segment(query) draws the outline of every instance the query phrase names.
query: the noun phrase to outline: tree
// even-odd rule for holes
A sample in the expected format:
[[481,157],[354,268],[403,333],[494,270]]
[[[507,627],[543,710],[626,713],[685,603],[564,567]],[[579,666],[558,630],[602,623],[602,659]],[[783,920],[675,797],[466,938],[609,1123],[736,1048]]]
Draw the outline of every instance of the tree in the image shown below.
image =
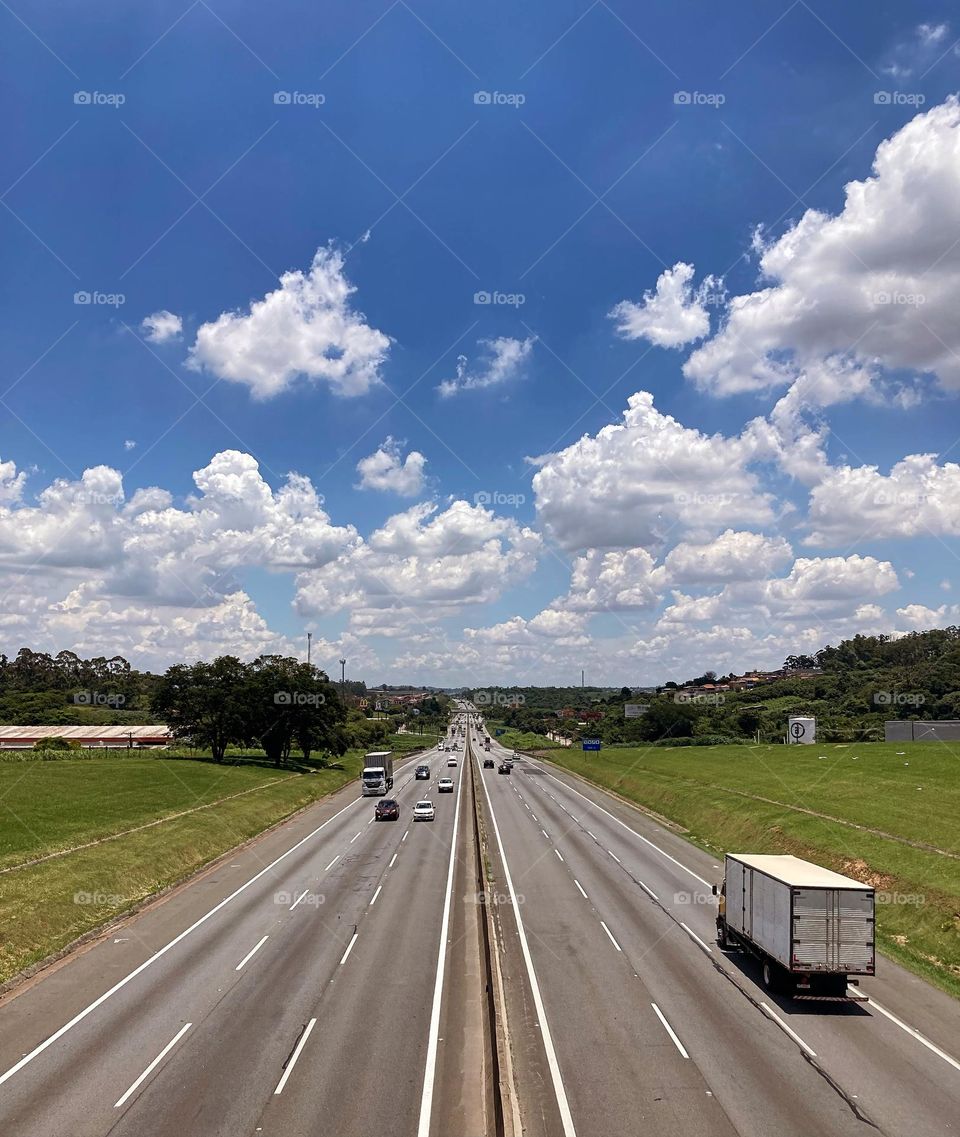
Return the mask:
[[672,737],[689,737],[693,736],[697,713],[690,705],[659,700],[650,704],[649,709],[639,722],[643,740],[652,741]]
[[222,763],[228,745],[244,742],[247,729],[247,674],[245,665],[234,656],[221,656],[211,663],[201,662],[190,665],[176,665],[170,668],[158,682],[151,696],[151,710],[164,721],[176,738],[188,740],[194,745],[209,747],[215,762]]
[[813,669],[817,667],[817,662],[815,658],[806,654],[788,656],[784,662],[783,669],[787,671]]
[[291,657],[263,655],[248,666],[245,688],[245,715],[247,740],[261,745],[268,757],[279,767],[288,760],[294,741],[298,744],[307,758],[314,748],[340,754],[347,748],[347,737],[343,729],[347,714],[333,684],[322,670]]

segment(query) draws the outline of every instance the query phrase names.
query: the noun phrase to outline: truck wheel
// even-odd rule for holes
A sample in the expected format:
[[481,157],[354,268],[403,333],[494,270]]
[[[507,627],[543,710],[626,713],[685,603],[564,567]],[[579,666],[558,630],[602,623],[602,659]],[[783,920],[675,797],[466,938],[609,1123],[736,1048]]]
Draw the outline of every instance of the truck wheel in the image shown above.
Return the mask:
[[763,982],[768,991],[777,992],[781,987],[779,973],[775,965],[770,960],[763,960],[762,971]]

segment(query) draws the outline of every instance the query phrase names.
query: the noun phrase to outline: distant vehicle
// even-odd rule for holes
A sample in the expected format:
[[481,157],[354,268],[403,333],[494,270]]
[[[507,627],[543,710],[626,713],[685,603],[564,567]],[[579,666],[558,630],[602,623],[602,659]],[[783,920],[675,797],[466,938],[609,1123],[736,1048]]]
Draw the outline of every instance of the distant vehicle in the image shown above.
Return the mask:
[[485,758],[483,761],[483,768],[494,768],[495,763],[492,757],[490,758]]
[[497,769],[499,774],[508,774],[508,775],[512,773],[512,764],[507,761],[502,761]]
[[447,763],[448,767],[458,767],[458,758],[451,756],[453,757],[448,758]]
[[413,821],[433,821],[435,818],[435,809],[433,803],[428,800],[421,800],[416,803],[413,810]]
[[430,776],[430,768],[426,765],[418,765],[415,771],[415,779],[418,780],[424,779],[429,780]]
[[437,787],[438,793],[452,793],[454,789],[454,782],[450,777],[438,779]]
[[491,750],[490,749],[490,741],[491,740],[487,739],[484,742],[484,749],[487,751]]
[[375,821],[390,820],[394,821],[399,819],[399,805],[394,799],[384,799],[376,804],[374,817]]
[[712,891],[719,896],[717,939],[722,948],[740,948],[757,956],[761,963],[764,986],[802,999],[841,1001],[865,1001],[865,996],[849,994],[848,984],[859,981],[848,976],[875,974],[875,889],[858,881],[789,855],[726,854],[723,884]]
[[387,751],[369,753],[365,756],[363,770],[361,777],[362,787],[362,796],[374,796],[385,795],[393,786],[393,767],[392,752]]

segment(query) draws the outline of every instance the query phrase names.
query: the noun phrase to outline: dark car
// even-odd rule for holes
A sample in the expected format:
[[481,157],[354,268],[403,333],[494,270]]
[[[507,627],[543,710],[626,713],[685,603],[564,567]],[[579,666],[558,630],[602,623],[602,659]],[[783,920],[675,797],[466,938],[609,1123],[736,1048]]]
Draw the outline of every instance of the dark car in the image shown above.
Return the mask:
[[416,768],[415,775],[416,780],[424,779],[429,780],[430,776],[430,768],[426,765],[420,765]]
[[375,821],[388,820],[399,820],[399,806],[396,800],[389,799],[384,799],[377,803],[375,810]]
[[498,774],[511,774],[512,765],[506,762],[502,762],[498,768]]
[[488,757],[483,760],[483,768],[494,768],[495,764],[493,758]]

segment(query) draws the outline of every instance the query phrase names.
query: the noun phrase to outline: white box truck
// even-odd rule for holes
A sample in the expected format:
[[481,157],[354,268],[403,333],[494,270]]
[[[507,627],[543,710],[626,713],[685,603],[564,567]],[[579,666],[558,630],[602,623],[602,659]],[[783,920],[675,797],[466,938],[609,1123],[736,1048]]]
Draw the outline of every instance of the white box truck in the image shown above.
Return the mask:
[[860,982],[854,976],[875,974],[875,890],[870,886],[790,855],[726,854],[724,882],[713,890],[720,898],[717,920],[718,943],[725,948],[741,948],[759,957],[765,986],[805,999],[864,1001],[866,997],[850,993],[848,985]]
[[361,777],[362,789],[362,796],[384,796],[393,785],[393,770],[392,751],[370,752],[365,756],[363,769]]

